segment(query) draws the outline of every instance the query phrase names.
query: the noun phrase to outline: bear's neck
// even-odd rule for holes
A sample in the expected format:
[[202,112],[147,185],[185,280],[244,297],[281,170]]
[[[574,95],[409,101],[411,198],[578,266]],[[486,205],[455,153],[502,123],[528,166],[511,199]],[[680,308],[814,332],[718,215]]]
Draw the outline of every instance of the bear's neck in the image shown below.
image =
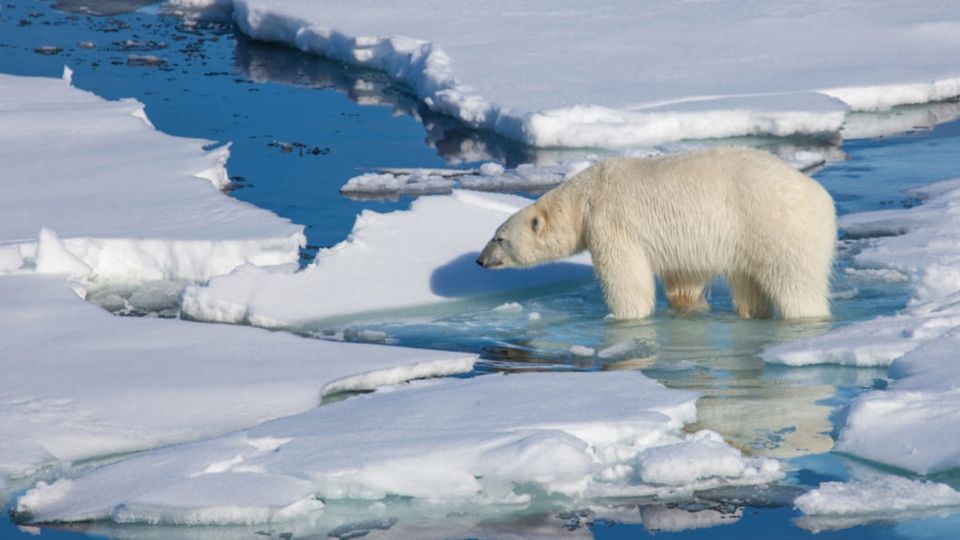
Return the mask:
[[564,233],[562,237],[573,239],[573,244],[569,246],[570,255],[583,252],[586,248],[584,220],[588,194],[588,189],[578,178],[574,178],[545,193],[538,202],[546,212],[551,226]]

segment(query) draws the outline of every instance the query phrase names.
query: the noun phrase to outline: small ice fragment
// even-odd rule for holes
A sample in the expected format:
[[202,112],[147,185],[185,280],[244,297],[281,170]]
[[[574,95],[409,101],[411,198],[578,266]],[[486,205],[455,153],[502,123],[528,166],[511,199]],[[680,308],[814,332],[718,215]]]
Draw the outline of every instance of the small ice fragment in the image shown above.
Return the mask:
[[569,350],[573,355],[580,356],[593,356],[596,352],[594,348],[578,345],[572,345]]
[[620,357],[639,352],[643,353],[642,349],[646,347],[645,343],[642,340],[634,338],[628,338],[601,350],[597,354],[598,358],[606,359]]
[[496,176],[502,174],[504,171],[504,167],[499,164],[491,162],[482,164],[479,169],[481,174],[485,176]]
[[656,484],[676,485],[712,477],[722,477],[733,478],[742,476],[746,467],[740,451],[727,445],[719,435],[706,429],[693,435],[687,441],[651,448],[640,452],[637,457],[638,471],[644,482]]
[[524,311],[522,305],[516,302],[507,302],[494,307],[491,311],[497,312],[512,313],[516,313]]
[[535,311],[528,314],[528,320],[532,322],[539,321],[540,321],[542,317],[540,313]]
[[912,480],[895,476],[889,476],[867,480],[858,480],[847,482],[823,482],[819,487],[800,496],[794,501],[794,505],[804,513],[810,515],[860,515],[915,510],[915,509],[960,506],[960,493],[945,484],[933,482]]

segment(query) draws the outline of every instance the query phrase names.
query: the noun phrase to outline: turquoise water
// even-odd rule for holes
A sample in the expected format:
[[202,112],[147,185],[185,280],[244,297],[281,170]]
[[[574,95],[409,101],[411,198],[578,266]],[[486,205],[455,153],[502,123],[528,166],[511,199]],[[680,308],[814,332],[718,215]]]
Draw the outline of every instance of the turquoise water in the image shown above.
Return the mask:
[[[357,70],[279,47],[254,43],[236,35],[228,24],[212,22],[186,26],[181,19],[156,15],[156,7],[104,19],[53,10],[50,2],[7,1],[0,12],[0,73],[59,76],[65,62],[75,71],[74,84],[108,98],[133,97],[145,103],[150,120],[163,132],[233,144],[228,168],[240,187],[230,194],[306,225],[311,247],[331,245],[345,238],[361,208],[384,212],[408,206],[410,200],[352,201],[338,195],[344,181],[367,168],[462,166],[493,160],[512,165],[544,157],[536,152],[426,112],[405,90],[375,73]],[[591,280],[521,294],[503,295],[301,329],[304,333],[359,341],[365,338],[399,344],[479,352],[484,360],[477,370],[582,369],[638,369],[672,387],[701,390],[698,428],[713,428],[744,450],[784,458],[792,468],[788,483],[810,486],[824,480],[845,479],[850,467],[867,466],[830,453],[835,410],[860,392],[883,386],[884,370],[823,367],[792,369],[765,365],[755,354],[770,344],[895,311],[907,300],[901,285],[849,278],[843,248],[836,273],[835,321],[826,324],[739,320],[730,313],[730,293],[721,282],[710,288],[711,313],[680,317],[663,308],[649,320],[632,323],[607,322],[598,286]],[[901,191],[911,186],[960,175],[960,121],[907,135],[847,142],[843,147],[848,159],[826,166],[815,175],[834,195],[841,213],[916,204]],[[805,538],[811,534],[793,523],[799,517],[786,499],[706,495],[693,504],[667,510],[689,513],[691,524],[706,511],[727,517],[720,526],[681,532],[657,532],[683,538]],[[530,522],[539,520],[573,529],[570,534],[608,538],[649,537],[655,532],[625,520],[608,521],[585,513],[505,518],[498,529],[524,535]],[[827,538],[950,538],[960,519],[955,513],[892,524],[871,524],[818,535]],[[91,524],[80,531],[132,538],[256,536],[257,530],[138,528]],[[624,342],[623,352],[607,357],[573,354],[574,345],[599,351]],[[129,56],[150,54],[163,60],[155,66],[129,65]],[[0,537],[30,536],[6,520],[0,524]],[[283,152],[277,143],[302,143],[309,152]],[[76,536],[79,532],[44,529],[41,537]],[[38,54],[36,47],[59,46],[59,54]],[[493,309],[507,302],[518,302],[519,309]],[[77,45],[92,40],[93,49]]]

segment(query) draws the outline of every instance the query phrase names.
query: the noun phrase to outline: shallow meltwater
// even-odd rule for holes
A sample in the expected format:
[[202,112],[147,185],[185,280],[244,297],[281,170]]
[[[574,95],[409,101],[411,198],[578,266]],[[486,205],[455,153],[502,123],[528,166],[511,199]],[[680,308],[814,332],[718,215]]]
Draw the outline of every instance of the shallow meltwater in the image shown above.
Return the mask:
[[710,313],[679,314],[670,309],[660,293],[656,315],[644,321],[609,321],[598,284],[593,279],[524,295],[496,296],[439,308],[424,308],[338,325],[305,330],[317,337],[428,348],[479,351],[484,359],[475,373],[494,371],[553,370],[640,370],[671,388],[694,390],[704,395],[698,402],[698,422],[689,429],[712,429],[748,454],[759,454],[781,458],[829,452],[832,446],[830,417],[838,395],[849,396],[870,388],[885,376],[885,370],[834,366],[794,369],[766,364],[758,355],[764,348],[777,343],[827,331],[849,323],[895,312],[904,305],[907,298],[903,281],[889,282],[847,271],[843,259],[837,265],[832,321],[744,320],[733,314],[729,289],[718,279],[709,290]]
[[[657,313],[646,321],[609,321],[598,284],[591,279],[516,293],[496,295],[304,326],[295,330],[313,338],[476,352],[483,359],[468,377],[500,372],[572,370],[595,371],[639,370],[670,388],[698,391],[697,420],[688,430],[712,429],[745,453],[785,459],[788,475],[782,484],[760,493],[748,491],[701,493],[694,502],[648,505],[649,501],[613,501],[603,510],[562,508],[545,497],[524,510],[460,508],[441,512],[423,501],[387,499],[377,518],[369,503],[328,502],[328,522],[254,527],[166,527],[88,523],[61,530],[42,529],[43,537],[97,534],[125,538],[205,538],[330,536],[344,539],[392,533],[396,537],[558,536],[610,538],[649,537],[658,532],[700,529],[703,537],[807,537],[791,504],[799,489],[828,480],[846,480],[850,471],[870,466],[831,452],[838,411],[861,392],[886,387],[886,369],[825,366],[794,368],[765,364],[759,353],[772,345],[898,311],[909,300],[905,275],[850,267],[849,259],[868,239],[841,239],[834,274],[832,321],[742,320],[733,314],[728,287],[719,279],[708,290],[711,312],[682,315],[672,312],[659,292]],[[110,98],[133,97],[146,103],[150,120],[163,132],[233,143],[229,167],[237,189],[229,194],[307,226],[310,245],[303,256],[344,239],[360,210],[391,211],[408,207],[410,197],[387,201],[345,199],[338,190],[349,177],[370,168],[459,166],[493,160],[509,165],[553,160],[560,151],[527,149],[430,113],[405,91],[382,76],[236,36],[225,22],[194,26],[156,14],[156,8],[102,18],[87,16],[88,11],[55,12],[49,4],[17,1],[0,10],[0,71],[57,77],[65,62],[75,68],[74,84]],[[855,116],[858,138],[833,149],[835,158],[814,174],[834,196],[840,213],[918,205],[903,189],[959,175],[960,122],[926,123],[931,118],[956,118],[958,103],[905,108],[879,117]],[[176,317],[181,283],[158,282],[136,287],[104,284],[87,298],[122,315]],[[829,533],[831,538],[945,538],[960,525],[960,514],[946,512],[892,525],[872,524]],[[27,536],[42,530],[0,523],[0,537]],[[916,132],[876,138],[876,126],[887,122]],[[164,62],[145,66],[135,58],[158,57]],[[109,3],[59,2],[103,8]]]

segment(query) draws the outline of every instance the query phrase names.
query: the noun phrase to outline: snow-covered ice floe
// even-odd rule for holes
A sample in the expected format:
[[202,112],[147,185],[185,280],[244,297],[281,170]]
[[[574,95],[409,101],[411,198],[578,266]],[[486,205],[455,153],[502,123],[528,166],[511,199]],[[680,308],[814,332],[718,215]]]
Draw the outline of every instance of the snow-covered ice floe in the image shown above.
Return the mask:
[[416,378],[467,372],[476,358],[469,354],[329,342],[241,327],[199,324],[173,320],[117,317],[79,298],[69,283],[59,277],[25,275],[0,277],[0,336],[4,337],[0,363],[4,384],[0,391],[0,426],[5,434],[0,442],[0,476],[17,478],[34,474],[43,466],[61,467],[82,460],[129,452],[216,435],[314,408],[324,394],[348,390],[365,390]]
[[155,130],[144,113],[143,105],[133,100],[108,101],[69,85],[69,69],[64,80],[0,75],[0,160],[4,165],[4,181],[0,186],[0,274],[24,270],[68,275],[93,281],[200,280],[229,272],[242,264],[272,265],[297,261],[298,248],[305,243],[302,227],[218,192],[230,183],[224,166],[229,148],[203,149],[210,141],[170,137]]
[[676,496],[711,487],[767,483],[783,476],[776,460],[744,457],[709,430],[683,436],[681,426],[695,418],[695,393],[667,389],[639,372],[505,374],[414,383],[322,406],[306,413],[272,421],[242,432],[145,453],[74,478],[39,485],[18,499],[16,510],[24,520],[39,522],[93,520],[159,523],[251,523],[309,517],[337,500],[371,503],[410,498],[426,505],[435,517],[481,505],[522,510],[540,496],[561,496],[573,500],[625,496]]
[[154,130],[136,101],[106,101],[59,80],[0,75],[0,162],[5,167],[0,190],[0,367],[3,377],[0,398],[0,477],[8,490],[31,475],[55,474],[72,463],[220,434],[313,408],[325,392],[370,388],[416,378],[470,371],[474,355],[322,342],[250,329],[147,319],[119,319],[82,300],[90,283],[109,281],[136,282],[145,279],[199,280],[230,271],[242,264],[296,263],[302,227],[223,195],[225,150],[204,151],[204,141],[175,138]]
[[896,521],[927,516],[946,509],[948,513],[960,509],[960,493],[949,486],[941,483],[914,480],[893,476],[882,476],[868,479],[845,482],[826,482],[797,498],[793,504],[806,515],[796,521],[803,528],[816,531],[843,529],[875,521]]
[[[839,3],[827,0],[799,3],[780,1],[658,2],[640,6],[623,0],[600,3],[546,0],[438,3],[434,7],[379,0],[344,2],[304,0],[233,0],[234,18],[241,30],[255,39],[278,42],[354,65],[380,70],[407,84],[428,107],[477,127],[486,128],[537,147],[629,147],[670,141],[738,136],[839,133],[848,111],[882,110],[898,105],[946,100],[960,95],[960,69],[952,59],[960,54],[960,19],[950,5],[897,0],[884,3],[883,10],[867,0]],[[228,4],[225,0],[173,0],[174,5]]]
[[323,319],[451,301],[477,295],[538,287],[590,277],[592,273],[588,254],[570,260],[527,270],[484,271],[475,262],[480,250],[498,226],[511,214],[532,201],[518,196],[457,190],[449,195],[420,198],[412,203],[410,210],[382,214],[366,210],[360,214],[348,239],[338,245],[320,251],[313,263],[301,271],[284,273],[249,266],[241,267],[230,275],[212,279],[205,285],[188,287],[184,293],[182,309],[186,315],[201,320],[237,323],[243,322],[265,327],[297,327]]
[[960,436],[955,428],[960,424],[960,363],[956,362],[960,345],[960,238],[960,178],[910,190],[923,203],[913,208],[854,214],[840,218],[840,226],[861,250],[852,258],[853,270],[881,279],[909,279],[913,297],[899,314],[859,323],[822,335],[771,347],[761,354],[767,362],[798,366],[822,363],[868,366],[890,366],[889,374],[896,380],[886,390],[870,392],[852,401],[835,449],[923,475],[960,468]]

